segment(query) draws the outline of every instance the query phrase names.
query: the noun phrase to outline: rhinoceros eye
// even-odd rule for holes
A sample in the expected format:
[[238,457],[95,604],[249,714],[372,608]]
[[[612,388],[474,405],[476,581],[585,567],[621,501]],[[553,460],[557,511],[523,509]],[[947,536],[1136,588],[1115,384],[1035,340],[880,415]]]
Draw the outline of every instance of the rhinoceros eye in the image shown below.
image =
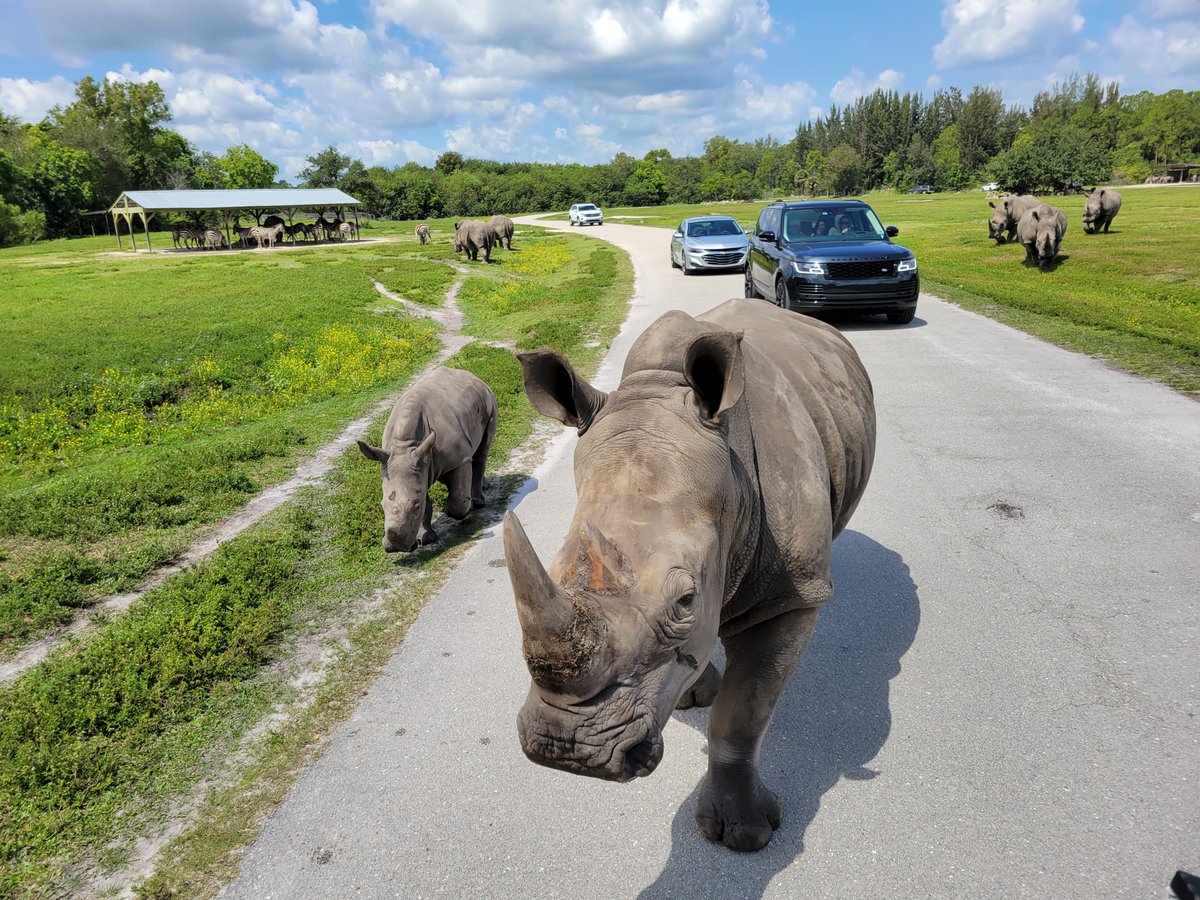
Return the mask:
[[690,609],[693,604],[695,599],[695,595],[694,591],[690,591],[680,596],[676,601],[678,605],[684,609]]

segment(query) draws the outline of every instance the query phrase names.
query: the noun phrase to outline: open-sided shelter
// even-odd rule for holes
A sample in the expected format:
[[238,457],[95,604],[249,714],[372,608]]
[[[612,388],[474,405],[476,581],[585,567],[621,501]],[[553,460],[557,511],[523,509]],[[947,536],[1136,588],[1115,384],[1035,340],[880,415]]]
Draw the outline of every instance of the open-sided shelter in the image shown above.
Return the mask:
[[148,222],[158,213],[195,213],[211,212],[219,214],[228,240],[232,247],[231,217],[238,212],[246,211],[258,218],[267,211],[278,212],[290,225],[299,212],[322,214],[330,210],[343,219],[346,209],[353,212],[356,229],[358,225],[357,208],[362,202],[340,190],[331,188],[272,188],[268,189],[194,190],[140,190],[123,192],[110,209],[121,250],[120,222],[124,221],[136,250],[133,223],[140,217],[146,236],[147,249],[151,249]]

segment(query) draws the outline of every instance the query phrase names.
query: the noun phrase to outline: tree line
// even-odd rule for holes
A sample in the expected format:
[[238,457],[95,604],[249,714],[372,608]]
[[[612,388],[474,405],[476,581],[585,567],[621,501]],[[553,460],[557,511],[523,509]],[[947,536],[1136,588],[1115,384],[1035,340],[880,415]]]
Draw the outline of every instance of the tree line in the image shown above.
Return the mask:
[[[848,195],[882,188],[903,191],[922,184],[941,190],[962,190],[990,182],[1019,193],[1052,191],[1073,183],[1138,183],[1157,173],[1163,164],[1200,159],[1200,90],[1121,95],[1117,85],[1090,74],[1072,77],[1037,95],[1030,109],[1004,104],[1000,91],[976,85],[965,97],[957,87],[942,89],[930,96],[879,90],[799,125],[787,143],[770,136],[747,142],[715,134],[705,144],[702,156],[673,156],[665,149],[652,149],[639,159],[622,152],[601,165],[502,162],[467,158],[448,150],[432,165],[368,166],[331,146],[306,160],[300,187],[339,187],[362,201],[367,214],[405,220],[561,209],[586,199],[607,206],[642,206],[796,195]],[[52,110],[40,124],[23,124],[0,111],[0,244],[72,233],[82,211],[108,207],[123,190],[139,188],[247,188],[291,185],[276,181],[278,168],[247,145],[233,146],[220,156],[198,151],[168,126],[171,112],[157,83],[103,82],[85,76],[77,85],[73,104]]]

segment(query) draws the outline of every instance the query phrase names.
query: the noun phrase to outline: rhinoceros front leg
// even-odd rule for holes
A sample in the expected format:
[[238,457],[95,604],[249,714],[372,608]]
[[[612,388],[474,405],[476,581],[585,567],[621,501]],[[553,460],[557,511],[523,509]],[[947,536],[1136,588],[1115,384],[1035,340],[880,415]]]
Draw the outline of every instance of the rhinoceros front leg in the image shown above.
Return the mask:
[[474,508],[482,508],[485,504],[484,488],[485,484],[484,472],[494,433],[488,433],[481,445],[476,451],[471,460],[471,503]]
[[438,537],[436,531],[432,528],[433,500],[427,496],[426,498],[421,530],[418,535],[418,543],[423,546],[431,544],[437,541]]
[[446,475],[442,480],[448,490],[448,497],[444,508],[447,515],[457,520],[465,518],[472,509],[472,463],[468,461]]
[[766,845],[781,822],[782,808],[778,798],[762,783],[757,770],[761,743],[783,688],[807,646],[817,619],[817,607],[785,614],[724,641],[728,661],[722,685],[710,716],[708,773],[699,797],[696,820],[702,835],[737,851],[757,851]]
[[696,680],[685,690],[677,704],[676,709],[688,709],[694,707],[708,707],[714,702],[722,683],[721,674],[710,661],[706,668]]

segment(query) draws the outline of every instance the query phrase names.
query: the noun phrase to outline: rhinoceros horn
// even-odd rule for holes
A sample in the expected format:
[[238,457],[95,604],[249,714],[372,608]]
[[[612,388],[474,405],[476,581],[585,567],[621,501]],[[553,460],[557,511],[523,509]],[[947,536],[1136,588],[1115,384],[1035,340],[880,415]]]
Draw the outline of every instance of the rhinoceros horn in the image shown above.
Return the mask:
[[595,602],[577,593],[568,592],[553,580],[542,565],[516,515],[509,511],[504,517],[503,530],[506,560],[524,640],[524,654],[531,673],[537,682],[553,689],[567,691],[582,681],[597,660],[605,643],[605,626]]

